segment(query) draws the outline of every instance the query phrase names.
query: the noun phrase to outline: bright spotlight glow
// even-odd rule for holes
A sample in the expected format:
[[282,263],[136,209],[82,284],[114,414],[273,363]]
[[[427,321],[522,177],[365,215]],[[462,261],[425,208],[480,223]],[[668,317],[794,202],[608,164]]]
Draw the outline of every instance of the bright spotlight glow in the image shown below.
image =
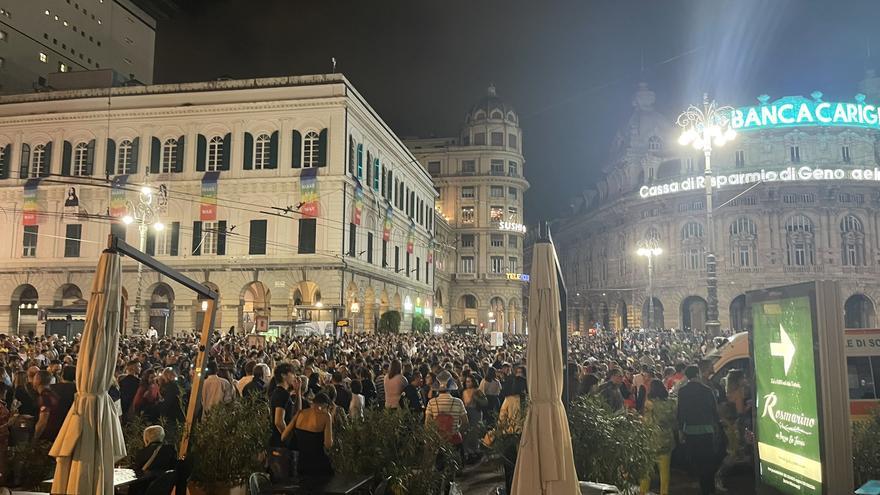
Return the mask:
[[735,139],[737,135],[736,131],[732,128],[728,128],[724,133],[724,137],[727,141],[731,141]]
[[318,308],[323,308],[323,304],[322,301],[318,301],[315,303],[315,307]]
[[160,222],[156,222],[153,226],[156,231],[163,231],[165,227],[164,224]]
[[148,195],[146,194],[151,194],[151,189],[147,186],[142,186],[141,190],[139,191],[143,194]]
[[726,143],[726,139],[722,136],[719,136],[714,139],[714,144],[719,147],[723,147]]
[[201,303],[201,310],[203,311],[207,311],[208,307],[208,302],[207,300],[203,300]]
[[691,140],[689,134],[690,130],[682,133],[679,137],[678,142],[680,145],[685,146],[689,144]]
[[702,150],[704,146],[704,142],[702,138],[697,138],[697,139],[693,141],[692,145],[694,149],[698,150]]
[[122,220],[124,224],[129,225],[133,223],[134,221],[133,217],[129,215],[127,215],[123,217]]

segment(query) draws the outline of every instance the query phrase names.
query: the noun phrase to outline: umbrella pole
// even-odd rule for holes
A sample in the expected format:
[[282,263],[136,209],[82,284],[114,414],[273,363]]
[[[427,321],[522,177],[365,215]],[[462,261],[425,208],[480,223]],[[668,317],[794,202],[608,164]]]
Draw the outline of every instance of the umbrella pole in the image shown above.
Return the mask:
[[200,337],[199,348],[194,365],[193,380],[183,433],[181,437],[178,453],[178,459],[183,460],[186,458],[188,450],[190,433],[194,422],[196,413],[200,405],[200,390],[204,374],[204,368],[207,350],[211,344],[210,340],[214,324],[216,309],[216,299],[205,299],[206,306],[206,316],[203,320]]

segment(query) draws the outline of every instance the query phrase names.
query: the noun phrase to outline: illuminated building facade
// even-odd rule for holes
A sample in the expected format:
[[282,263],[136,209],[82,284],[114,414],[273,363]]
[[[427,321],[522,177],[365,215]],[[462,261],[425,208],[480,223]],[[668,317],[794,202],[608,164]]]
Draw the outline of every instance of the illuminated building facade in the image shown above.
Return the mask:
[[[720,321],[724,329],[745,330],[752,326],[744,295],[749,290],[820,279],[840,280],[847,327],[876,326],[875,306],[880,300],[880,145],[880,123],[876,106],[880,101],[880,79],[870,70],[855,96],[835,101],[816,91],[805,97],[771,98],[762,94],[756,105],[736,109],[731,120],[738,137],[712,152],[712,167],[715,174],[714,215]],[[598,321],[609,328],[640,327],[649,319],[647,259],[635,255],[637,248],[649,242],[662,248],[662,254],[654,258],[654,317],[655,326],[703,329],[706,319],[706,281],[704,252],[708,244],[702,153],[677,144],[680,131],[673,119],[654,110],[655,94],[643,83],[633,98],[634,113],[613,144],[609,160],[603,168],[604,179],[572,202],[570,215],[556,223],[554,233],[569,291],[569,323],[571,331],[585,330]]]

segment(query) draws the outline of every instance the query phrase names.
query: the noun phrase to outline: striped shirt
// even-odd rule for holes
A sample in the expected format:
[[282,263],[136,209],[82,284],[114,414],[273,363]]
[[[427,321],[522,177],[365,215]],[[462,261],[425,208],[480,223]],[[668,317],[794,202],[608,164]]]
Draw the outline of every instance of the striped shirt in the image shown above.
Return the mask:
[[439,395],[428,402],[425,413],[426,423],[429,418],[434,421],[439,414],[447,414],[452,416],[455,430],[458,431],[461,426],[462,417],[467,415],[464,404],[461,399],[453,397],[447,392],[443,391]]

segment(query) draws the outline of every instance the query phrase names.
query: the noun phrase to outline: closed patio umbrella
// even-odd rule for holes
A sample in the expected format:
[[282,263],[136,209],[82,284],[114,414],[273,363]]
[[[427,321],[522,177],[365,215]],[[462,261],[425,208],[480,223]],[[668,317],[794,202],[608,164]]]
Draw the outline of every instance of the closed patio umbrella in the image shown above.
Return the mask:
[[530,400],[521,438],[511,492],[520,495],[573,495],[579,493],[579,489],[566,413],[561,399],[563,384],[563,362],[560,331],[560,301],[555,250],[551,242],[541,240],[534,245],[529,292],[529,335],[527,353],[528,372],[527,379]]
[[126,455],[121,426],[108,393],[112,382],[118,352],[119,330],[122,307],[120,255],[107,251],[101,255],[92,286],[92,293],[88,304],[76,371],[76,398],[50,451],[50,455],[56,458],[56,468],[51,492],[55,494],[84,495],[109,495],[114,493],[113,484],[114,463]]

